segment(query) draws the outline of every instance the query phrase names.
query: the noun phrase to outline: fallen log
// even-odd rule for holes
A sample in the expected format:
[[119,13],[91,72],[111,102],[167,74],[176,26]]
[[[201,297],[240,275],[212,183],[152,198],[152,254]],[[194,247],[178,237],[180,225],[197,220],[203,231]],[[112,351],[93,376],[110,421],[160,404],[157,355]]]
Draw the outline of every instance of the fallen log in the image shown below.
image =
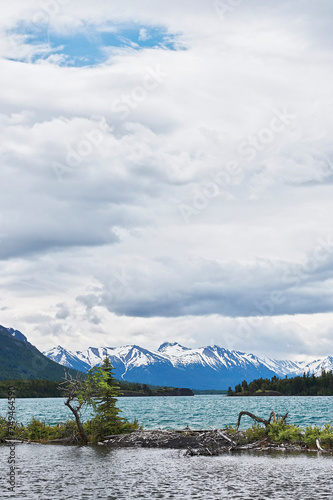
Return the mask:
[[222,438],[228,442],[230,442],[233,446],[237,446],[237,443],[223,433],[221,430],[215,429],[214,428],[210,426],[211,429],[215,431],[217,435],[221,436]]
[[267,441],[267,439],[266,437],[262,439],[253,443],[251,443],[244,445],[239,445],[238,444],[237,449],[241,450],[252,449],[258,447],[259,447]]

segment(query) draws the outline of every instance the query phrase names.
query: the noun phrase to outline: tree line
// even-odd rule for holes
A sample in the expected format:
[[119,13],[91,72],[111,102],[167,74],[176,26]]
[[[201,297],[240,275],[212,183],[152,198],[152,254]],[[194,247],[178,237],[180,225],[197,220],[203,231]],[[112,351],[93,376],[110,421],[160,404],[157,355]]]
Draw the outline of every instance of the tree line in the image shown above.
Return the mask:
[[236,385],[233,391],[230,386],[228,390],[228,395],[254,395],[269,392],[278,393],[282,395],[293,396],[333,396],[333,375],[332,371],[327,371],[323,370],[321,376],[310,375],[309,373],[304,373],[303,376],[298,376],[290,378],[286,376],[283,380],[274,375],[271,379],[256,379],[249,383],[245,380],[241,383]]
[[[55,397],[63,397],[63,394],[60,389],[59,386],[60,381],[38,380],[39,379],[29,380],[23,380],[0,380],[0,398],[7,398],[8,390],[8,386],[14,386],[16,390],[16,398],[32,398]],[[170,392],[174,391],[174,388],[149,385],[136,382],[117,381],[120,391],[119,396],[129,393],[136,395],[153,396],[159,396],[166,395]]]
[[0,398],[7,398],[9,386],[14,386],[16,390],[16,398],[28,398],[59,397],[63,397],[58,387],[60,382],[51,381],[47,380],[21,380],[0,380]]

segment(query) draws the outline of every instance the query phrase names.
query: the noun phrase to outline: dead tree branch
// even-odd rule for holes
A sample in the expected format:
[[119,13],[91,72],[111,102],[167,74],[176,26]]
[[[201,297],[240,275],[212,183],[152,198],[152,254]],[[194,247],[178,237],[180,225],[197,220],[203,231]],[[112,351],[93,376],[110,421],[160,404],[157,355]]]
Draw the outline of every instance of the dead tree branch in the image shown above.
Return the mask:
[[88,444],[88,439],[81,421],[79,413],[85,403],[85,398],[81,399],[81,401],[78,400],[79,394],[84,394],[84,390],[85,388],[83,380],[76,378],[75,379],[69,374],[65,373],[65,381],[59,384],[59,389],[63,391],[67,399],[64,404],[71,410],[74,415],[78,430],[80,436],[84,444]]
[[[274,411],[271,412],[269,417],[268,420],[258,417],[252,413],[246,411],[242,411],[239,413],[238,420],[236,426],[237,432],[238,430],[240,425],[241,419],[244,415],[248,416],[259,423],[263,423],[267,429],[268,426],[271,422],[272,419],[274,424],[275,422],[276,424],[276,415]],[[288,415],[288,411],[282,418],[282,422],[284,422]]]

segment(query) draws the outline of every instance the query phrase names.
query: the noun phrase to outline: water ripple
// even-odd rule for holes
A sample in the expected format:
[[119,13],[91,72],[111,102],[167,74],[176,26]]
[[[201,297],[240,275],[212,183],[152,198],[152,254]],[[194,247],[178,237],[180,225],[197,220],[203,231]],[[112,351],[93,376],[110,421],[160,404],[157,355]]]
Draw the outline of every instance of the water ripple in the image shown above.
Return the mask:
[[[17,446],[19,465],[15,498],[33,500],[100,499],[118,500],[123,499],[209,499],[284,500],[288,498],[295,500],[320,499],[332,498],[331,486],[332,458],[315,454],[303,455],[274,454],[256,455],[244,454],[185,458],[182,452],[173,450],[123,449],[116,450],[97,446],[82,447],[78,446],[70,446],[30,445],[25,444]],[[1,498],[14,498],[7,492],[3,474],[0,480]],[[0,446],[0,465],[3,472],[6,467],[4,450],[6,446]]]
[[[244,397],[234,398],[221,395],[204,395],[206,396],[182,397],[157,397],[119,398],[118,405],[123,411],[122,416],[131,420],[138,419],[139,423],[148,429],[159,428],[182,428],[187,425],[195,429],[214,427],[221,428],[227,425],[235,425],[240,411],[246,410],[267,418],[273,409],[279,415],[289,414],[289,422],[302,427],[316,424],[321,425],[330,421],[333,417],[333,397]],[[61,398],[46,398],[44,399],[18,399],[16,403],[18,421],[26,423],[34,416],[43,421],[52,424],[66,420],[71,415]],[[2,399],[0,403],[0,414],[5,415],[7,407],[7,400]],[[242,428],[250,426],[253,422],[246,416],[242,424]],[[88,408],[84,415],[85,419],[90,417],[91,412]]]

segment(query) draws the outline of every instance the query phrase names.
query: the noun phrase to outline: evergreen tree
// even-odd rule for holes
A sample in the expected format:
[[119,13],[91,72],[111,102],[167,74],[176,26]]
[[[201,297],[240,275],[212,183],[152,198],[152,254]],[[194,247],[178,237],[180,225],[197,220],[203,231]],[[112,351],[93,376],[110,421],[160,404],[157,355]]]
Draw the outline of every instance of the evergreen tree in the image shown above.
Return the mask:
[[[131,432],[139,428],[136,419],[132,424],[118,415],[122,411],[116,406],[117,398],[120,394],[120,387],[113,374],[113,368],[108,358],[106,358],[101,366],[92,368],[88,373],[85,380],[74,379],[69,376],[60,385],[61,390],[65,392],[67,399],[65,403],[74,414],[79,433],[83,442],[87,444],[89,440],[95,441],[112,434],[117,434]],[[88,405],[94,409],[93,418],[82,425],[80,413],[83,408]]]
[[242,390],[244,391],[248,391],[248,384],[246,380],[245,379],[242,383]]
[[327,371],[323,370],[321,376],[310,375],[309,373],[303,374],[303,376],[299,376],[288,378],[287,375],[284,379],[280,379],[276,376],[272,377],[272,379],[264,379],[262,378],[254,380],[248,384],[244,380],[242,383],[235,386],[235,391],[228,390],[228,394],[241,393],[243,389],[249,392],[250,395],[255,394],[258,390],[263,391],[267,390],[272,391],[276,391],[284,395],[292,395],[329,396],[333,396],[333,375],[332,371]]
[[117,406],[117,398],[120,394],[120,388],[114,376],[113,371],[114,369],[111,364],[109,359],[105,357],[103,364],[99,367],[95,367],[88,372],[87,383],[90,388],[90,392],[93,396],[91,402],[95,411],[95,416],[91,422],[93,428],[100,437],[108,435],[120,433],[124,423],[124,420],[118,416],[121,411]]

